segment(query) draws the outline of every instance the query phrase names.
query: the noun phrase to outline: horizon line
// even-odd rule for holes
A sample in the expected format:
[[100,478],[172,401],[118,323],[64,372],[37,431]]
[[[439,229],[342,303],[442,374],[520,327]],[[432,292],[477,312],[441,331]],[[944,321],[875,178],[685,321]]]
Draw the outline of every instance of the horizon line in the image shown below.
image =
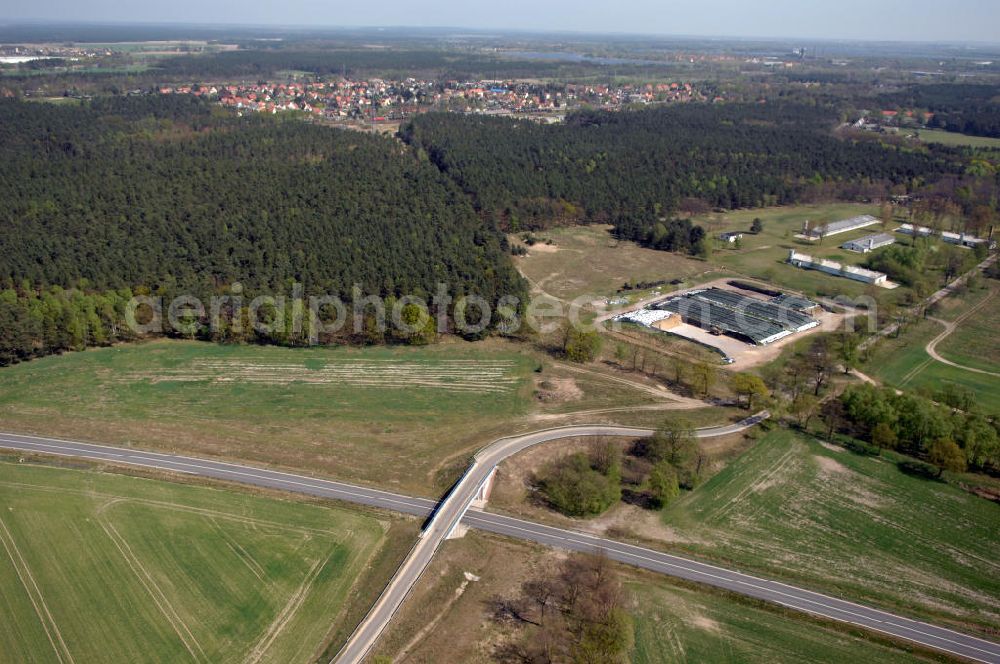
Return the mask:
[[450,25],[427,25],[325,24],[233,23],[209,21],[195,22],[123,19],[119,20],[103,19],[99,20],[35,18],[0,19],[0,28],[23,26],[96,27],[155,27],[194,28],[204,30],[225,29],[281,30],[302,32],[343,31],[385,31],[408,30],[435,31],[468,31],[498,35],[510,34],[604,36],[640,38],[729,40],[738,41],[760,41],[769,43],[793,41],[827,43],[902,44],[952,46],[985,46],[1000,47],[1000,41],[941,39],[877,39],[866,37],[828,37],[781,35],[739,35],[680,33],[640,32],[612,30],[606,31],[581,29],[490,27]]

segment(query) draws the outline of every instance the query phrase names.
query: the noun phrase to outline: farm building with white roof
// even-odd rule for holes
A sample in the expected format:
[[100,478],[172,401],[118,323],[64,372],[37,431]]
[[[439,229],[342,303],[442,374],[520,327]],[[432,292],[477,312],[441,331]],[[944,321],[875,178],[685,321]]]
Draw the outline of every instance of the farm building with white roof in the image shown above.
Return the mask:
[[892,235],[885,233],[878,233],[861,237],[844,243],[841,247],[846,250],[858,253],[868,253],[876,249],[896,243]]

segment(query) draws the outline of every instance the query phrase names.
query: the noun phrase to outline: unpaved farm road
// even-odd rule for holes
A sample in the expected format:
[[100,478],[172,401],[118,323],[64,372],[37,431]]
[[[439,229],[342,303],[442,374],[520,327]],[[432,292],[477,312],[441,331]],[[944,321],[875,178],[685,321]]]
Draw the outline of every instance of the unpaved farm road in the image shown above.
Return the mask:
[[[925,299],[921,305],[914,306],[909,309],[911,314],[916,313],[922,307],[929,307],[950,295],[973,274],[984,272],[990,265],[997,261],[1000,256],[996,255],[991,255],[972,269],[957,278]],[[894,322],[887,325],[878,332],[862,342],[859,346],[858,350],[864,350],[882,338],[887,337],[899,328],[899,323]]]
[[947,321],[936,318],[930,319],[944,326],[945,330],[926,345],[925,350],[930,357],[939,362],[953,367],[972,372],[993,376],[1000,377],[1000,373],[958,364],[939,355],[936,350],[937,345],[955,331],[959,324],[976,312],[991,300],[997,293],[994,291],[975,306],[971,308],[953,321]]
[[[546,526],[470,508],[459,517],[464,525],[490,532],[569,550],[603,554],[614,560],[656,572],[724,589],[822,617],[847,623],[971,660],[1000,664],[1000,644],[795,587],[689,559],[573,531]],[[442,529],[449,525],[435,501],[247,465],[125,448],[13,434],[0,433],[0,447],[29,453],[83,458],[103,463],[128,465],[198,476],[373,506],[422,517],[433,516],[431,523]],[[552,440],[561,430],[566,435],[580,435],[578,426],[501,440],[483,450],[482,464],[488,463],[495,446],[502,450],[514,439],[513,447],[530,445],[530,436]],[[649,435],[649,430],[635,429],[624,431],[618,429],[613,435]],[[719,428],[730,433],[747,422]],[[370,632],[365,636],[373,642],[377,635]],[[711,435],[711,430],[702,430],[702,436]],[[419,542],[428,541],[426,534]],[[610,427],[594,427],[607,431]]]

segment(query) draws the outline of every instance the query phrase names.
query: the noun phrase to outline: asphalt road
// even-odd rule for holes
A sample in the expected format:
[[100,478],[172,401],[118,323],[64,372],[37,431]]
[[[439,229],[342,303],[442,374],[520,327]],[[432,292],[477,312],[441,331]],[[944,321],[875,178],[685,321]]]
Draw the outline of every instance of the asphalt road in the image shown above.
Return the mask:
[[[713,586],[782,605],[808,613],[848,623],[972,660],[1000,664],[1000,645],[957,632],[780,583],[676,556],[572,531],[542,525],[469,508],[461,519],[464,524],[482,530],[570,550],[603,553],[613,560],[669,575]],[[162,453],[13,434],[0,433],[0,447],[27,452],[79,458],[187,474],[367,505],[425,517],[434,513],[436,501],[257,467]],[[559,429],[541,433],[552,436]]]

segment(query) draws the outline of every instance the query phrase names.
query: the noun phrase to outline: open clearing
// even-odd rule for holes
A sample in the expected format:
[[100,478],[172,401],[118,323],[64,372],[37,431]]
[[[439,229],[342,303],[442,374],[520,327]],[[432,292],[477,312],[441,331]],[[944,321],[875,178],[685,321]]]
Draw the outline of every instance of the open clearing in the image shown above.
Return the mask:
[[[904,287],[890,291],[815,271],[796,268],[785,263],[790,249],[852,265],[861,264],[867,257],[840,249],[843,242],[883,230],[878,225],[811,242],[794,238],[806,220],[815,225],[866,214],[879,215],[878,206],[841,203],[837,204],[805,205],[715,213],[694,217],[693,221],[705,228],[715,247],[706,261],[677,254],[647,249],[630,242],[619,242],[610,235],[610,226],[582,226],[553,229],[535,234],[539,238],[552,239],[553,245],[537,244],[528,248],[529,255],[514,259],[518,267],[537,291],[568,301],[584,295],[602,304],[606,298],[625,298],[631,303],[638,299],[704,283],[727,275],[753,277],[779,287],[813,296],[857,296],[868,294],[883,302],[898,302],[910,292]],[[650,282],[683,279],[684,284],[663,286],[659,291],[648,290],[616,294],[617,289],[630,280]],[[724,231],[744,231],[740,247],[714,242],[715,236]],[[758,217],[763,221],[763,230],[757,235],[748,232],[753,220]],[[520,243],[519,237],[511,236],[512,242]]]
[[601,362],[581,366],[559,361],[530,345],[494,339],[473,343],[450,339],[429,347],[314,348],[295,349],[164,340],[47,357],[0,370],[0,428],[11,431],[231,459],[291,469],[438,498],[464,468],[470,454],[490,440],[519,431],[573,422],[640,424],[662,418],[665,410],[683,409],[705,425],[726,420],[724,410],[672,393],[657,380]]
[[49,357],[0,370],[0,419],[7,430],[231,458],[304,470],[350,481],[388,486],[404,491],[438,496],[437,463],[454,456],[461,458],[506,423],[528,411],[534,360],[511,344],[489,341],[479,343],[449,342],[423,348],[324,348],[294,349],[254,346],[228,346],[197,342],[159,341]]
[[684,495],[663,512],[664,523],[680,536],[680,549],[847,598],[959,624],[979,627],[1000,624],[1000,506],[945,484],[906,476],[892,462],[854,455],[787,430],[775,430],[706,483]]
[[[725,269],[765,281],[777,286],[813,296],[857,296],[868,293],[882,301],[887,298],[895,300],[909,289],[901,288],[890,291],[874,288],[862,283],[812,270],[804,270],[785,263],[790,249],[817,257],[833,260],[849,265],[859,265],[867,257],[839,248],[844,242],[883,230],[877,225],[835,235],[813,243],[793,237],[802,230],[803,223],[808,220],[812,226],[866,214],[879,216],[878,206],[851,204],[819,204],[736,211],[695,217],[694,221],[705,227],[710,237],[715,238],[720,232],[735,231],[744,233],[740,248],[727,244],[713,252],[708,260]],[[748,232],[755,217],[763,221],[763,230],[757,235]]]
[[[633,662],[644,664],[675,662],[759,662],[771,664],[810,662],[905,662],[922,661],[907,652],[804,620],[794,614],[783,614],[706,590],[675,585],[669,579],[616,565],[625,586],[628,609],[634,620]],[[552,570],[565,553],[485,534],[471,532],[463,538],[446,542],[414,589],[413,594],[379,643],[378,653],[401,663],[488,662],[496,647],[520,636],[515,627],[498,625],[489,617],[489,600],[497,595],[512,597],[523,581]]]
[[972,136],[943,130],[938,130],[920,129],[918,135],[920,140],[927,143],[938,143],[951,146],[957,146],[979,148],[1000,148],[1000,139],[989,137]]
[[345,614],[376,554],[386,541],[385,525],[371,516],[347,510],[278,500],[243,493],[100,472],[2,461],[0,467],[0,647],[5,662],[282,662],[312,660],[322,649],[330,633],[356,616]]
[[[677,254],[644,248],[630,242],[617,240],[610,235],[610,225],[594,225],[559,228],[537,233],[539,237],[552,239],[553,245],[538,244],[528,248],[529,255],[515,259],[515,264],[537,290],[567,301],[583,296],[592,296],[595,300],[610,297],[627,281],[636,280],[646,282],[690,278],[709,272],[713,267],[704,262]],[[512,242],[520,243],[518,236],[512,236]]]

